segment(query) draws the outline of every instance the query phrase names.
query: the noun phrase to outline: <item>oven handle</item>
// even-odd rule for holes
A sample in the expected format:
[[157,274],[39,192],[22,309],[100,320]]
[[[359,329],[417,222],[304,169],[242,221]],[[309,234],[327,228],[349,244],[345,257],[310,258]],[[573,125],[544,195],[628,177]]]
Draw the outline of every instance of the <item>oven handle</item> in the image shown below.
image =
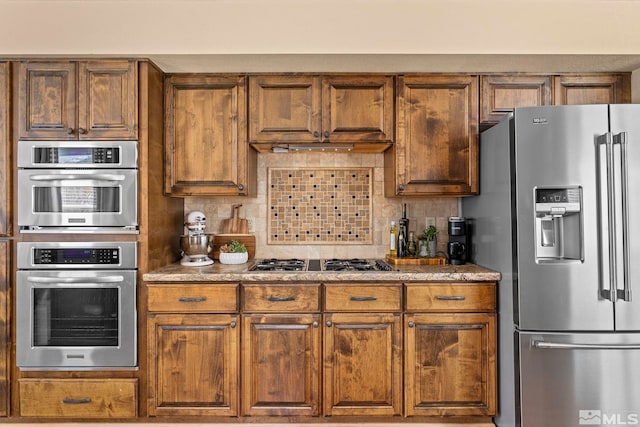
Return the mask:
[[27,279],[28,281],[33,283],[48,284],[55,284],[57,283],[62,284],[85,283],[115,283],[122,282],[126,279],[120,275],[113,275],[111,276],[87,277],[51,277],[29,276]]
[[48,175],[36,175],[30,176],[30,181],[56,181],[79,180],[109,181],[124,181],[126,178],[123,174],[85,174],[87,175],[78,174],[72,175],[74,174],[65,175],[59,174],[50,174]]

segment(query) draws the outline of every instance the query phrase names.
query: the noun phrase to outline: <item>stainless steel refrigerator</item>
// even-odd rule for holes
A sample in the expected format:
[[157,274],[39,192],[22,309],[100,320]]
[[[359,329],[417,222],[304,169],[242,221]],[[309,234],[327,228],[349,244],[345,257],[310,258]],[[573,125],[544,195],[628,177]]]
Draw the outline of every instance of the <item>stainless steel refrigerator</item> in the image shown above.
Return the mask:
[[472,261],[502,272],[502,278],[498,285],[499,325],[499,414],[495,421],[499,426],[564,427],[587,425],[640,425],[640,105],[594,105],[518,108],[501,122],[480,135],[480,195],[463,199],[461,209],[464,216],[470,219]]

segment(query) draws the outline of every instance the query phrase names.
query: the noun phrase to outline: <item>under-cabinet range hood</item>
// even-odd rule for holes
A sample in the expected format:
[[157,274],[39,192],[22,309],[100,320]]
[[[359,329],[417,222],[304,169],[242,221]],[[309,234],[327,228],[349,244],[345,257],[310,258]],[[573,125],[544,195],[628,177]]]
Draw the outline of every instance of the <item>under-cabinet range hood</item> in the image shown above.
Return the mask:
[[391,147],[392,143],[332,143],[319,142],[315,143],[254,143],[250,145],[257,151],[263,153],[295,153],[302,152],[351,153],[382,153]]

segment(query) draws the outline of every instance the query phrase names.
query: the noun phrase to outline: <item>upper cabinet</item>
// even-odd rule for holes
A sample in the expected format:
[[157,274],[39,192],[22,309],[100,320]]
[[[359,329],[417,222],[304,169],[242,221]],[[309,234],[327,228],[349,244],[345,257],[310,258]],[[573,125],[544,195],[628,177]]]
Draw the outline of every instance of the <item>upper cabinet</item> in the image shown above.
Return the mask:
[[249,140],[258,150],[271,148],[272,144],[285,143],[365,143],[368,151],[384,151],[393,140],[394,130],[394,77],[387,75],[298,75],[286,76],[271,75],[249,77]]
[[516,107],[552,105],[552,76],[538,75],[487,75],[481,77],[480,84],[481,107],[480,112],[480,123],[485,124],[496,124],[508,113]]
[[22,62],[18,66],[18,137],[26,139],[46,139],[69,140],[88,139],[97,140],[138,139],[137,74],[136,60],[97,60],[91,61]]
[[9,123],[10,117],[10,71],[9,64],[5,62],[0,62],[0,236],[6,236],[10,234],[11,223],[9,214],[11,203],[10,195],[11,181],[11,161],[10,127]]
[[171,75],[165,79],[165,191],[175,196],[206,195],[254,195],[256,190],[257,156],[255,151],[248,146],[246,139],[246,80],[245,76],[201,75]]
[[555,105],[598,104],[619,103],[627,103],[631,102],[631,92],[630,73],[624,74],[597,74],[563,75],[554,77]]
[[478,190],[478,77],[473,75],[417,75],[399,77],[397,87],[397,141],[385,154],[385,196],[391,196],[458,196],[476,194]]

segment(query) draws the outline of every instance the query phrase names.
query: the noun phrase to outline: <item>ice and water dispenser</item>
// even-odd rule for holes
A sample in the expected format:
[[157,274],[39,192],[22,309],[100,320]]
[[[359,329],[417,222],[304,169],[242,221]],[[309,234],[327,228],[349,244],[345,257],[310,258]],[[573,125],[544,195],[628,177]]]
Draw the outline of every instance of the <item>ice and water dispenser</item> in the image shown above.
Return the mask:
[[578,261],[582,260],[583,249],[582,222],[583,215],[582,208],[582,192],[580,187],[550,188],[539,187],[534,189],[535,205],[536,262],[549,262]]

